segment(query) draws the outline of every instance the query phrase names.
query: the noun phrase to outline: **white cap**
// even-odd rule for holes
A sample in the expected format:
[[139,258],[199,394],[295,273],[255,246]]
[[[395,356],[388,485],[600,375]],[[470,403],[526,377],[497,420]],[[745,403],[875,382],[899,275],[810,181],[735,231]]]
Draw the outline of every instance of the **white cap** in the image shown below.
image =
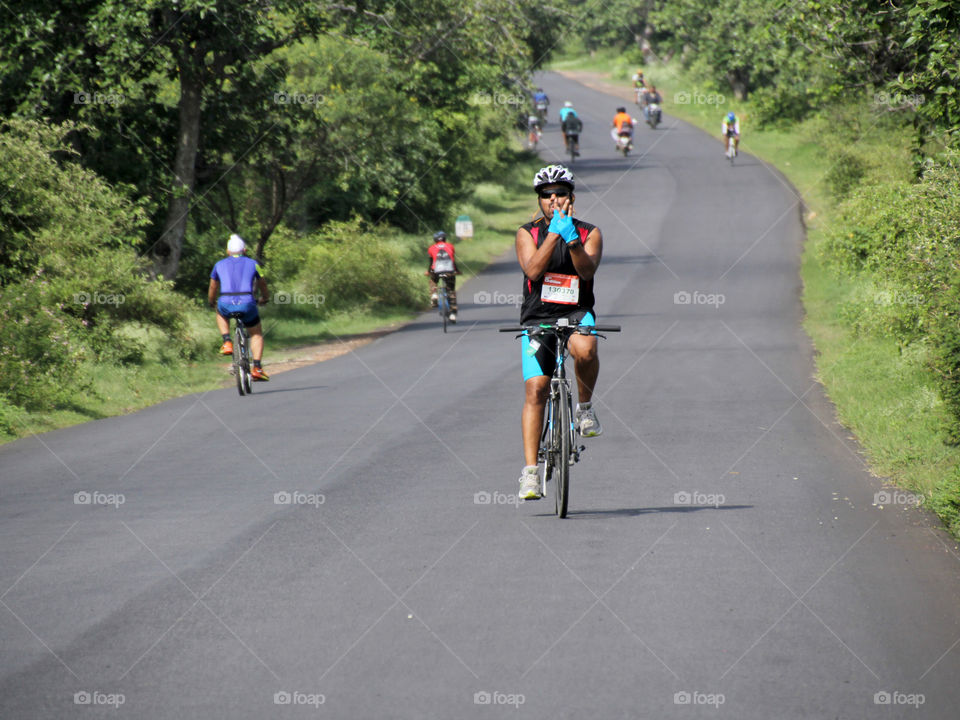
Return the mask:
[[573,107],[573,105],[571,101],[567,101],[564,103],[564,107]]
[[247,248],[244,241],[238,234],[232,234],[229,239],[227,249],[228,254],[233,255],[239,255]]

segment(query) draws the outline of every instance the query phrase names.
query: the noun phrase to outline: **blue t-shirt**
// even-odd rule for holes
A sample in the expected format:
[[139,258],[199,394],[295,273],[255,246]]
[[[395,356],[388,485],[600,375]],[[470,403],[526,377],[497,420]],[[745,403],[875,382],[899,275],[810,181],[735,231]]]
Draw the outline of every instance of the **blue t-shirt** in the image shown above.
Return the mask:
[[576,116],[577,114],[574,108],[568,107],[562,107],[559,112],[559,116],[561,123],[566,119],[567,115],[572,114]]
[[253,286],[255,279],[263,277],[262,270],[258,263],[251,258],[243,256],[229,256],[216,263],[210,275],[211,279],[218,280],[220,284],[220,296],[226,295],[233,296],[239,302],[253,300]]

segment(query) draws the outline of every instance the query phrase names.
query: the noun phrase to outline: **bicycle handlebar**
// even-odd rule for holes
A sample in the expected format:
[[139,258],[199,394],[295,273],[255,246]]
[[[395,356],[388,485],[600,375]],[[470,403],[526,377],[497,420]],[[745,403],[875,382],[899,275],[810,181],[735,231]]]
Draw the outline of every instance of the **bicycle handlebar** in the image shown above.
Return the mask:
[[503,327],[499,328],[499,332],[523,332],[532,330],[536,331],[547,330],[558,330],[562,328],[566,328],[573,332],[577,332],[583,334],[588,334],[593,331],[600,332],[621,332],[621,326],[615,325],[608,325],[586,326],[577,325],[561,326],[551,324],[544,327],[539,325]]

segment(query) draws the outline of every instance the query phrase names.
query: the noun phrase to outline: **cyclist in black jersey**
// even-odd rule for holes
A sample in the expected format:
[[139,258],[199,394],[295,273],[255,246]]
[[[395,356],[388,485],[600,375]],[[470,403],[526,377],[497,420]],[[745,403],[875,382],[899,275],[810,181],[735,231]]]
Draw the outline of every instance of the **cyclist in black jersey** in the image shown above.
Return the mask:
[[[519,228],[516,235],[516,251],[524,276],[521,324],[532,324],[566,317],[582,325],[595,325],[594,304],[594,277],[602,256],[602,234],[598,227],[573,217],[574,203],[574,181],[569,169],[559,165],[551,165],[540,170],[534,179],[541,216]],[[526,336],[522,341],[525,400],[522,416],[522,429],[525,464],[520,480],[520,498],[526,500],[539,499],[540,485],[537,473],[537,453],[544,411],[553,371],[554,350],[546,340],[536,348]],[[591,402],[599,370],[596,336],[575,334],[571,337],[568,346],[574,361],[578,390],[577,423],[581,437],[599,436],[602,431]]]

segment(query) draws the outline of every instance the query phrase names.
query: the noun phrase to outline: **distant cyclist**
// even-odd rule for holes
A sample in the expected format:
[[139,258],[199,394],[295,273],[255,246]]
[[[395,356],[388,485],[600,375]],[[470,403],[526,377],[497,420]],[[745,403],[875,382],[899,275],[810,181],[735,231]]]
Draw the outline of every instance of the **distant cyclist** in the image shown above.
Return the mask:
[[734,142],[734,152],[737,156],[739,147],[740,131],[739,120],[733,111],[730,111],[723,120],[722,125],[722,135],[724,142],[725,152],[729,151],[729,143],[732,138]]
[[559,119],[562,124],[565,118],[571,114],[576,115],[576,110],[575,110],[571,101],[565,101],[564,106],[560,109],[559,114]]
[[[254,365],[250,375],[256,381],[269,381],[269,376],[263,371],[261,363],[264,344],[260,318],[257,306],[268,303],[268,291],[261,266],[253,259],[245,256],[246,244],[238,234],[231,234],[227,246],[227,257],[217,262],[211,271],[208,293],[208,303],[217,308],[217,326],[223,340],[220,353],[226,355],[233,354],[233,344],[230,338],[229,318],[232,313],[242,313],[241,318],[249,333]],[[260,300],[255,297],[259,290]]]
[[450,305],[449,321],[455,323],[457,318],[456,275],[460,273],[455,260],[455,251],[453,245],[447,240],[447,234],[443,231],[438,231],[433,235],[434,242],[428,250],[429,260],[427,274],[430,279],[431,307],[437,307],[438,301],[437,284],[440,279],[440,275],[444,274],[443,280],[448,293],[448,297]]
[[[570,103],[568,102],[560,112],[561,124],[564,140],[566,150],[569,151],[572,143],[573,151],[575,156],[579,156],[579,134],[582,132],[583,124],[578,115]],[[564,110],[569,111],[564,115]]]
[[636,73],[632,76],[632,80],[635,93],[635,100],[636,104],[641,105],[642,95],[646,85],[643,70],[639,68]]
[[549,98],[542,88],[538,88],[533,97],[536,114],[544,121],[546,121],[547,115],[547,109],[550,103]]
[[[520,227],[516,234],[516,252],[524,275],[521,323],[525,325],[568,318],[574,323],[585,326],[596,325],[594,310],[594,276],[601,260],[603,239],[600,229],[589,223],[573,218],[574,180],[569,170],[560,164],[543,167],[536,175],[533,184],[538,196],[539,217]],[[526,336],[522,343],[522,367],[525,384],[525,400],[522,413],[522,433],[525,464],[520,479],[520,499],[531,500],[541,498],[537,467],[537,453],[544,413],[554,366],[554,346],[545,338],[539,346],[534,346]],[[579,402],[576,412],[576,424],[582,437],[596,437],[603,432],[591,402],[599,371],[596,336],[575,334],[570,338],[568,347],[574,360]],[[567,289],[565,293],[555,292],[559,285]]]
[[532,150],[536,149],[538,143],[542,135],[542,130],[540,118],[536,115],[532,114],[528,116],[527,124],[528,134],[528,147]]

